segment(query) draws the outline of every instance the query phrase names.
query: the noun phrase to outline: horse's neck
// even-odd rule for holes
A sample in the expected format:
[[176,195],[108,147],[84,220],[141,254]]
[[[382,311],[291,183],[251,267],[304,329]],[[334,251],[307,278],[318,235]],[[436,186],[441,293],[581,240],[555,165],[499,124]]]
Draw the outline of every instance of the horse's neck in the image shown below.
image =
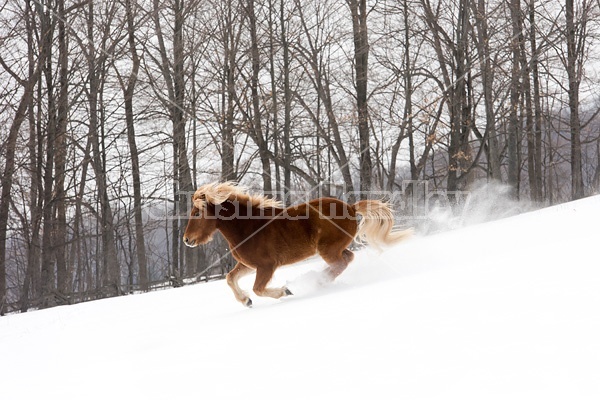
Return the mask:
[[249,207],[246,203],[241,203],[228,202],[228,204],[223,204],[217,220],[217,228],[233,247],[262,229],[263,225],[267,224],[271,217],[283,211],[282,210],[269,208],[263,209],[255,207]]
[[244,205],[233,201],[228,200],[222,204],[213,207],[213,215],[217,215],[216,220],[216,227],[227,240],[232,247],[243,241],[246,236],[246,226],[249,225],[248,211]]

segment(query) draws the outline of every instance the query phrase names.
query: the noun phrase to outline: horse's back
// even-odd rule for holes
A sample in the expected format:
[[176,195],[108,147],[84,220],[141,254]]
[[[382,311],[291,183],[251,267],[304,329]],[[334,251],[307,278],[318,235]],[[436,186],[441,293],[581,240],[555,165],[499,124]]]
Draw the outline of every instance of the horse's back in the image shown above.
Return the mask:
[[325,248],[329,248],[333,247],[341,251],[351,244],[355,237],[358,229],[358,224],[357,215],[353,207],[341,200],[333,198],[321,198],[310,201],[308,204],[311,222],[313,226],[318,228],[319,233],[318,238],[319,253]]

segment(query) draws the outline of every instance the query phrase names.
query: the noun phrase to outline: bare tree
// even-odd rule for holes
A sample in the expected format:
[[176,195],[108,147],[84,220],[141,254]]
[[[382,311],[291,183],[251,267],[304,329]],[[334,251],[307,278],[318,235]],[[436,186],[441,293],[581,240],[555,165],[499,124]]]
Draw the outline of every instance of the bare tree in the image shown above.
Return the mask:
[[96,30],[94,2],[89,2],[86,15],[87,43],[81,43],[82,49],[86,55],[88,78],[87,98],[89,106],[89,129],[88,134],[90,139],[92,153],[91,164],[93,168],[100,210],[99,211],[101,240],[104,253],[101,262],[102,267],[100,277],[101,284],[105,287],[107,292],[113,295],[120,294],[120,268],[118,260],[116,243],[113,211],[111,206],[107,179],[106,156],[106,147],[103,120],[101,116],[101,105],[99,99],[102,93],[102,72],[106,70],[107,57],[112,53],[117,41],[110,42],[110,30],[115,28],[110,26],[111,16],[115,13],[114,6],[109,12],[109,23],[105,24],[102,31],[98,32]]
[[568,79],[568,94],[569,100],[570,122],[571,156],[571,169],[572,199],[578,199],[584,197],[584,190],[582,168],[581,139],[581,130],[579,110],[579,88],[583,71],[583,58],[587,49],[585,48],[586,44],[585,34],[588,15],[586,9],[589,3],[585,0],[582,5],[582,14],[579,19],[579,26],[577,27],[575,23],[574,0],[565,0],[565,11],[566,23],[565,36],[567,48],[566,68]]
[[[56,102],[54,91],[54,70],[52,53],[56,22],[56,7],[49,4],[42,10],[38,10],[42,32],[48,32],[43,37],[41,46],[45,48],[43,66],[41,71],[40,86],[45,83],[47,106],[47,120],[45,129],[46,137],[45,163],[43,169],[43,220],[41,282],[41,293],[43,300],[43,306],[47,306],[50,293],[54,290],[55,273],[54,268],[54,255],[53,232],[55,224],[53,212],[54,168],[56,148],[57,125]],[[38,130],[40,144],[45,139],[43,130]]]
[[184,266],[181,262],[185,256],[189,268],[194,269],[195,259],[195,253],[184,247],[180,238],[180,226],[188,220],[178,218],[188,214],[188,195],[193,189],[191,171],[187,153],[186,136],[185,69],[185,60],[184,25],[187,12],[195,3],[188,4],[185,8],[182,0],[176,0],[170,3],[172,16],[172,55],[168,52],[161,13],[163,9],[160,1],[154,0],[152,16],[158,43],[158,58],[152,56],[159,69],[167,90],[167,97],[163,97],[159,88],[154,88],[154,93],[159,96],[168,113],[173,129],[173,178],[174,210],[172,224],[172,267],[175,278],[179,280],[183,273],[180,268]]
[[540,54],[537,43],[537,26],[535,18],[535,0],[530,0],[529,7],[529,29],[530,33],[529,37],[531,52],[531,58],[530,62],[531,68],[531,74],[533,85],[534,125],[534,134],[533,143],[530,143],[535,149],[533,157],[533,176],[534,182],[531,186],[533,192],[532,197],[534,201],[543,201],[542,162],[542,112],[540,80],[539,63],[538,59]]
[[235,30],[240,21],[240,17],[235,11],[232,0],[227,0],[224,5],[226,11],[221,14],[219,20],[220,41],[223,47],[222,102],[223,117],[221,119],[221,179],[224,181],[234,181],[238,179],[235,166],[234,157],[234,141],[235,133],[234,131],[235,107],[237,95],[236,90],[236,79],[238,67],[236,64],[238,51],[242,30],[238,25],[238,31]]
[[[34,96],[30,94],[28,101],[29,140],[27,145],[29,153],[29,167],[31,179],[31,186],[29,199],[31,214],[28,239],[27,265],[23,282],[23,286],[19,302],[21,311],[25,312],[29,307],[30,297],[36,298],[40,291],[40,276],[39,265],[40,261],[42,205],[41,192],[42,166],[38,159],[38,140],[36,126],[36,118]],[[34,13],[31,7],[31,2],[27,0],[24,17],[27,33],[28,52],[27,53],[29,77],[38,76],[39,71],[35,72],[36,64],[34,50]]]
[[350,9],[352,20],[354,48],[354,64],[355,74],[356,96],[358,118],[360,173],[360,184],[361,198],[366,198],[367,191],[371,190],[371,184],[372,164],[369,140],[370,136],[369,127],[368,104],[367,100],[368,96],[368,64],[369,48],[367,22],[367,15],[366,0],[346,0]]
[[[4,306],[7,294],[6,287],[6,246],[8,217],[10,205],[12,188],[15,170],[15,159],[16,143],[19,130],[26,118],[30,100],[33,95],[34,88],[39,78],[40,67],[45,56],[43,47],[42,52],[37,61],[33,73],[24,80],[18,79],[21,83],[23,87],[23,94],[20,100],[13,119],[5,147],[6,158],[2,175],[2,187],[0,201],[0,315],[4,315],[5,311]],[[43,35],[49,34],[49,31],[42,31]],[[17,77],[14,73],[10,74]]]
[[440,22],[439,16],[440,8],[433,8],[429,0],[422,0],[425,21],[431,32],[431,41],[437,57],[442,77],[441,83],[443,95],[448,97],[446,103],[448,107],[450,128],[448,151],[449,164],[448,168],[447,189],[451,191],[456,191],[464,184],[472,163],[469,143],[471,108],[467,94],[467,82],[469,75],[467,55],[468,51],[468,35],[469,27],[468,0],[458,0],[457,9],[457,23],[454,32],[446,32]]
[[284,0],[280,0],[280,15],[281,37],[281,43],[283,54],[283,86],[284,108],[283,139],[283,160],[285,200],[290,203],[289,193],[291,189],[291,147],[290,140],[291,118],[291,109],[292,93],[290,87],[290,58],[289,43],[287,35],[286,26],[288,22],[285,13]]
[[402,141],[407,137],[409,141],[409,159],[411,175],[411,180],[416,180],[418,176],[417,166],[415,160],[415,149],[413,111],[413,77],[414,71],[412,67],[414,63],[411,44],[410,15],[408,0],[403,0],[401,7],[402,19],[404,24],[403,28],[404,34],[404,49],[403,65],[399,68],[397,73],[402,75],[404,87],[404,105],[402,118],[402,122],[400,126],[400,131],[391,148],[390,162],[387,185],[387,189],[392,191],[396,182],[397,160]]
[[261,107],[261,95],[259,92],[259,76],[261,68],[261,62],[259,50],[259,42],[258,42],[255,4],[254,0],[247,0],[246,9],[250,33],[251,47],[251,64],[252,68],[250,84],[252,104],[252,117],[249,122],[251,127],[250,134],[256,142],[262,167],[263,190],[267,193],[272,192],[271,174],[270,165],[270,153],[267,139],[264,134],[262,126]]
[[522,92],[521,81],[522,74],[520,70],[521,48],[521,43],[523,39],[520,12],[520,0],[510,0],[510,11],[512,26],[512,35],[511,39],[512,59],[510,90],[510,112],[508,132],[508,182],[511,187],[513,196],[519,197],[520,173],[520,159],[518,149],[518,144],[521,132],[521,125],[519,113],[520,96]]
[[[355,200],[350,163],[343,141],[340,126],[334,105],[335,100],[332,94],[332,79],[327,67],[323,64],[327,62],[325,51],[330,44],[320,42],[329,38],[324,34],[312,34],[309,23],[304,12],[304,6],[297,0],[296,7],[300,21],[301,28],[304,35],[305,42],[294,43],[295,55],[302,60],[302,67],[308,76],[317,96],[322,102],[327,118],[328,125],[327,130],[322,124],[315,112],[308,104],[302,96],[296,94],[295,98],[308,114],[315,125],[319,135],[325,139],[330,150],[342,175],[346,189],[349,194],[348,198],[351,203]],[[316,17],[320,24],[313,29],[324,29],[326,25],[322,17]]]
[[56,223],[53,236],[57,275],[57,290],[62,296],[66,296],[70,291],[70,277],[69,277],[66,257],[67,241],[66,198],[65,184],[66,174],[67,139],[67,129],[69,108],[68,103],[68,51],[67,42],[65,0],[57,0],[58,49],[59,91],[57,100],[56,133],[55,144],[56,148],[55,161],[55,187],[54,191],[56,212]]
[[140,288],[145,291],[148,289],[148,272],[147,265],[146,248],[143,225],[141,184],[138,146],[136,140],[134,118],[133,99],[140,69],[141,60],[138,54],[135,33],[136,25],[134,21],[134,16],[135,10],[131,0],[125,0],[125,9],[127,25],[127,40],[131,57],[131,70],[126,80],[121,75],[116,67],[115,69],[119,78],[124,98],[127,138],[130,152],[133,184],[133,193],[136,246],[136,254],[137,258]]
[[496,124],[497,117],[495,110],[494,81],[495,75],[492,60],[492,53],[490,47],[490,33],[488,27],[488,20],[490,16],[487,11],[487,2],[484,0],[471,1],[471,5],[475,19],[474,28],[476,32],[474,41],[477,51],[482,82],[482,87],[485,112],[485,139],[481,145],[486,147],[486,151],[488,162],[488,173],[491,179],[502,181],[500,166],[500,154]]

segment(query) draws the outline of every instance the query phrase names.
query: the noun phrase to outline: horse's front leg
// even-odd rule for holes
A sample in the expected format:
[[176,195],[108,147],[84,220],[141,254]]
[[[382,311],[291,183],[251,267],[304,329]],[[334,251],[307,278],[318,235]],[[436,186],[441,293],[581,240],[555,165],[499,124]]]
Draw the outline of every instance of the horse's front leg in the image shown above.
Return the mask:
[[285,296],[292,295],[292,293],[287,287],[273,288],[267,288],[268,283],[271,281],[275,268],[273,267],[257,267],[256,279],[254,285],[253,289],[256,294],[260,296],[267,297],[271,297],[277,299]]
[[253,272],[253,270],[244,264],[239,261],[234,268],[227,275],[226,280],[228,284],[231,288],[237,300],[241,302],[244,306],[250,307],[252,306],[252,302],[247,293],[242,290],[239,286],[238,282],[240,278]]

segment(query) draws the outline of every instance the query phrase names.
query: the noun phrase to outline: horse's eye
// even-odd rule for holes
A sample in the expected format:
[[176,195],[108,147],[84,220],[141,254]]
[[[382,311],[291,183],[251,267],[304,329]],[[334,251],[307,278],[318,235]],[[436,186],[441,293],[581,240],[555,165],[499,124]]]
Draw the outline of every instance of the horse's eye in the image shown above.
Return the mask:
[[200,214],[200,210],[198,208],[194,208],[192,211],[192,216],[194,217],[198,217]]

